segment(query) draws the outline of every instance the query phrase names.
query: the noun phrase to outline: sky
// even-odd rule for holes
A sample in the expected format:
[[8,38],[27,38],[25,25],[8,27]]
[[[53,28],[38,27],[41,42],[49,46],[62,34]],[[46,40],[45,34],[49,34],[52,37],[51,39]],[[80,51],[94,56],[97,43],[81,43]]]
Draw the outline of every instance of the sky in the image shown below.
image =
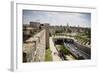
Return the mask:
[[61,26],[65,25],[64,26],[68,24],[70,26],[75,26],[78,27],[76,26],[83,27],[91,27],[91,13],[81,13],[77,12],[79,13],[73,12],[60,12],[56,11],[58,12],[48,11],[42,11],[28,10],[23,10],[23,24],[28,24],[31,22],[29,21],[44,23],[49,23],[51,25],[63,25]]

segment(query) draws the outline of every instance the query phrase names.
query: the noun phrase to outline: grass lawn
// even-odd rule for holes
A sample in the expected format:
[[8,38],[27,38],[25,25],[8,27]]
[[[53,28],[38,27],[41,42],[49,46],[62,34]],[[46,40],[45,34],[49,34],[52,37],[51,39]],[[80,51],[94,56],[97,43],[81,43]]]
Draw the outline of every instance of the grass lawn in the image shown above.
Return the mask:
[[52,61],[52,57],[51,53],[52,53],[49,47],[47,50],[46,48],[45,55],[45,61]]
[[63,44],[62,46],[61,44],[60,49],[64,54],[69,54],[68,50],[67,49]]

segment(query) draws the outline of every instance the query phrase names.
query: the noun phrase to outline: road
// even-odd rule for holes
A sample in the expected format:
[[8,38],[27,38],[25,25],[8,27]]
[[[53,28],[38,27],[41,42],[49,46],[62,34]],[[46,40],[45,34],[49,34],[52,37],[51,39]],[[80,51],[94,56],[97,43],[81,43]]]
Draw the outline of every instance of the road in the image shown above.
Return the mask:
[[67,47],[70,52],[77,57],[81,56],[85,59],[89,59],[90,57],[88,54],[78,49],[75,45],[67,43],[64,43],[65,47]]

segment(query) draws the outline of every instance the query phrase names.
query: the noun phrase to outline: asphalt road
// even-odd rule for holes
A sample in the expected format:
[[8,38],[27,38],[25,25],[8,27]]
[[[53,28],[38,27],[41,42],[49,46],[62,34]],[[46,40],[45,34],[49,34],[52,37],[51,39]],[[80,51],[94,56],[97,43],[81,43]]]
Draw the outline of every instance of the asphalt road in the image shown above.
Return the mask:
[[89,59],[90,57],[88,54],[79,49],[74,45],[69,43],[64,43],[65,47],[68,48],[68,49],[72,54],[78,58],[79,56],[84,58],[85,59]]

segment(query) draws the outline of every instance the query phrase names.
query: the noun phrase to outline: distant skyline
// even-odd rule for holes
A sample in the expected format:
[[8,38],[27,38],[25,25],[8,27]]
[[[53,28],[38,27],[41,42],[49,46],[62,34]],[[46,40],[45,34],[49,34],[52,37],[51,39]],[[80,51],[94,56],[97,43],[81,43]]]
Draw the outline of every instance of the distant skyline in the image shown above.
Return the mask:
[[69,26],[73,26],[86,27],[91,27],[91,13],[83,13],[69,12],[60,12],[46,11],[42,11],[28,10],[23,10],[23,24],[28,24],[32,21],[33,22],[48,23],[51,25],[64,25],[64,26],[68,24]]

